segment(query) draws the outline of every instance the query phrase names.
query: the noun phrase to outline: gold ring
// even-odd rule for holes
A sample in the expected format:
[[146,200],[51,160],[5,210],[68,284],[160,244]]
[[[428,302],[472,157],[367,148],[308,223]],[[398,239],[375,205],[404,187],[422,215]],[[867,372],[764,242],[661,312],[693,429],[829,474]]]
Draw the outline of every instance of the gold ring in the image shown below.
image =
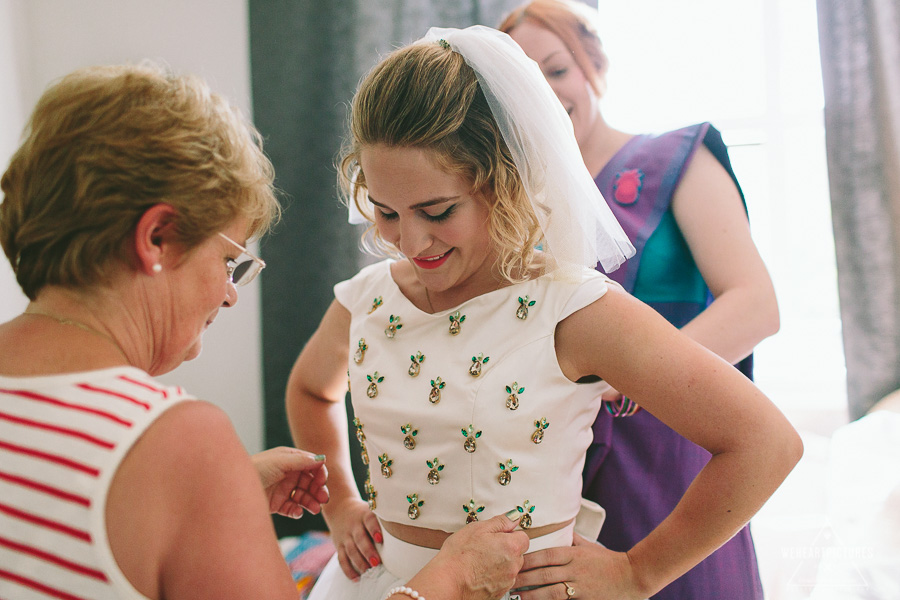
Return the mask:
[[575,590],[569,583],[564,581],[565,582],[561,582],[565,585],[566,589],[566,594],[568,598],[573,598],[575,595]]
[[294,497],[296,492],[297,492],[297,487],[293,488],[290,494],[290,499],[291,501],[295,501]]

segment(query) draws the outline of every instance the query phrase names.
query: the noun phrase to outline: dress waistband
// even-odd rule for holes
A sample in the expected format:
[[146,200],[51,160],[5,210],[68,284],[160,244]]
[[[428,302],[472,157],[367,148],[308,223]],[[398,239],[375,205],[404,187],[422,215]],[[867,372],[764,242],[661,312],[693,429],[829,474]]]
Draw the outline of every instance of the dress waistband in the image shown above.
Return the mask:
[[[438,550],[415,545],[401,540],[391,535],[383,526],[381,529],[384,541],[379,550],[382,562],[386,569],[399,578],[407,580],[416,574],[437,554]],[[533,552],[553,547],[568,546],[573,545],[574,521],[563,528],[553,532],[530,540],[528,552]]]

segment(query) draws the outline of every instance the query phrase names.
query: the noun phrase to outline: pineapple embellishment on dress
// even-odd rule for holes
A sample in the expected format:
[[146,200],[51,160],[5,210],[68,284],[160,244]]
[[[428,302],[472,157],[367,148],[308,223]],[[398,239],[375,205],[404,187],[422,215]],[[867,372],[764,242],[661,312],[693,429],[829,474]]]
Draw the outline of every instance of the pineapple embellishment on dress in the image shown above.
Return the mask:
[[441,399],[441,390],[445,387],[446,383],[439,377],[438,377],[430,382],[432,387],[428,397],[429,401],[433,404],[439,403]]
[[388,456],[386,453],[384,453],[378,457],[381,467],[381,472],[384,478],[390,478],[392,474],[391,466],[393,461]]
[[472,498],[467,504],[463,504],[463,510],[467,513],[466,524],[474,522],[478,520],[477,514],[483,511],[485,508],[483,505],[476,507],[476,502]]
[[521,320],[526,320],[528,316],[528,309],[536,304],[536,300],[530,300],[528,295],[518,298],[519,306],[516,311],[516,317]]
[[390,315],[388,327],[383,331],[388,339],[393,339],[398,331],[402,328],[402,325],[400,316]]
[[407,499],[410,504],[408,511],[408,517],[413,520],[417,519],[420,515],[420,507],[422,507],[424,503],[424,500],[418,500],[418,494],[412,494],[407,496]]
[[384,377],[379,375],[377,371],[374,374],[366,376],[368,381],[370,382],[366,392],[368,397],[374,399],[378,394],[378,389],[377,384],[382,382],[384,379]]
[[370,478],[367,478],[365,484],[365,491],[367,495],[368,499],[368,504],[371,510],[375,510],[377,508],[376,503],[377,492],[371,482]]
[[462,435],[466,437],[464,444],[464,448],[468,453],[473,453],[477,450],[476,439],[480,437],[482,433],[480,430],[476,432],[473,425],[469,424],[468,428],[461,429]]
[[540,444],[543,440],[544,436],[544,432],[549,426],[549,422],[543,417],[539,420],[534,421],[534,425],[537,430],[531,434],[531,441],[535,444]]
[[353,359],[356,364],[361,364],[363,361],[368,347],[364,338],[360,338],[358,342],[358,347],[354,355]]
[[472,364],[469,369],[469,374],[473,376],[473,377],[477,377],[481,375],[483,365],[489,361],[490,357],[486,357],[481,353],[476,356],[472,356]]
[[368,312],[367,314],[371,314],[372,313],[379,307],[383,304],[383,300],[382,296],[379,296],[373,299],[373,301],[372,306]]
[[356,436],[361,446],[361,454],[363,465],[369,465],[369,458],[365,443],[366,438],[363,429],[363,424],[357,416],[352,422],[356,429]]
[[418,431],[411,426],[410,422],[405,425],[401,426],[401,432],[405,435],[404,442],[404,447],[411,450],[415,448],[416,444],[415,436],[417,436]]
[[426,460],[426,464],[430,469],[427,476],[428,483],[432,485],[437,485],[440,481],[440,473],[444,468],[445,465],[441,464],[437,457],[432,460]]
[[498,479],[499,484],[505,486],[509,484],[511,480],[511,473],[517,471],[519,467],[513,464],[512,459],[508,459],[506,463],[499,463],[500,472]]
[[419,375],[421,366],[425,359],[425,355],[418,351],[414,355],[410,355],[411,363],[408,370],[408,375],[411,377],[416,377]]
[[523,530],[531,528],[532,522],[531,513],[535,511],[535,506],[529,504],[529,500],[525,500],[522,506],[517,506],[517,511],[522,514],[519,521],[519,525]]
[[358,417],[353,418],[353,424],[356,429],[356,436],[358,440],[361,444],[364,444],[366,439],[363,429],[364,425]]
[[455,311],[453,314],[449,315],[449,319],[450,323],[449,328],[449,333],[454,336],[459,334],[461,330],[461,324],[465,321],[466,317],[465,315],[460,316],[460,311]]
[[506,407],[510,410],[516,410],[519,406],[519,401],[518,394],[522,394],[525,390],[525,388],[519,386],[518,382],[513,382],[512,384],[505,387],[508,396],[506,402]]

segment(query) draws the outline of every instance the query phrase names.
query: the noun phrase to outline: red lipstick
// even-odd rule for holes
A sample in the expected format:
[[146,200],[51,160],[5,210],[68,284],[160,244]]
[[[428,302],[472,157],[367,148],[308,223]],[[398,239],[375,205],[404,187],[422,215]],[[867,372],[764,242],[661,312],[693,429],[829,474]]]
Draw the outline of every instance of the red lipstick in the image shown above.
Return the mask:
[[442,254],[429,257],[420,257],[412,258],[413,263],[417,266],[424,269],[435,269],[444,264],[452,252],[452,249]]

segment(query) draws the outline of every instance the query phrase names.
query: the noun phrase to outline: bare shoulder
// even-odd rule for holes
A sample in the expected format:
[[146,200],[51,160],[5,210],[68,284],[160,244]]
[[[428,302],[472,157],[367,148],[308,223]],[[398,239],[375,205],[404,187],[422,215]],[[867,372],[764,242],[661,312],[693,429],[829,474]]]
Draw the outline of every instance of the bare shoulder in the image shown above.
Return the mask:
[[706,147],[701,145],[696,152],[677,187],[673,199],[672,208],[680,224],[686,213],[695,213],[696,218],[701,217],[704,212],[723,204],[743,214],[743,206],[738,188],[731,176],[724,167]]
[[607,371],[615,366],[621,359],[623,349],[645,344],[656,343],[677,331],[656,312],[617,285],[609,285],[607,292],[600,298],[569,316],[558,324],[556,334],[557,355],[563,371],[570,380],[575,381],[583,377],[592,375],[607,379]]
[[[109,491],[106,509],[107,531],[113,554],[126,576],[139,591],[151,598],[160,596],[159,581],[167,556],[192,505],[191,496],[210,482],[221,478],[230,479],[229,463],[248,459],[226,414],[214,405],[200,401],[186,401],[170,408],[150,425],[129,451],[116,472]],[[134,544],[135,539],[143,540],[141,544]]]
[[[107,525],[113,554],[126,576],[139,591],[152,598],[234,598],[255,597],[265,588],[273,592],[267,597],[288,598],[292,591],[291,578],[280,555],[258,474],[226,414],[214,405],[199,400],[173,406],[151,426],[131,450],[114,478],[107,507]],[[210,549],[215,549],[216,561],[207,561]]]

